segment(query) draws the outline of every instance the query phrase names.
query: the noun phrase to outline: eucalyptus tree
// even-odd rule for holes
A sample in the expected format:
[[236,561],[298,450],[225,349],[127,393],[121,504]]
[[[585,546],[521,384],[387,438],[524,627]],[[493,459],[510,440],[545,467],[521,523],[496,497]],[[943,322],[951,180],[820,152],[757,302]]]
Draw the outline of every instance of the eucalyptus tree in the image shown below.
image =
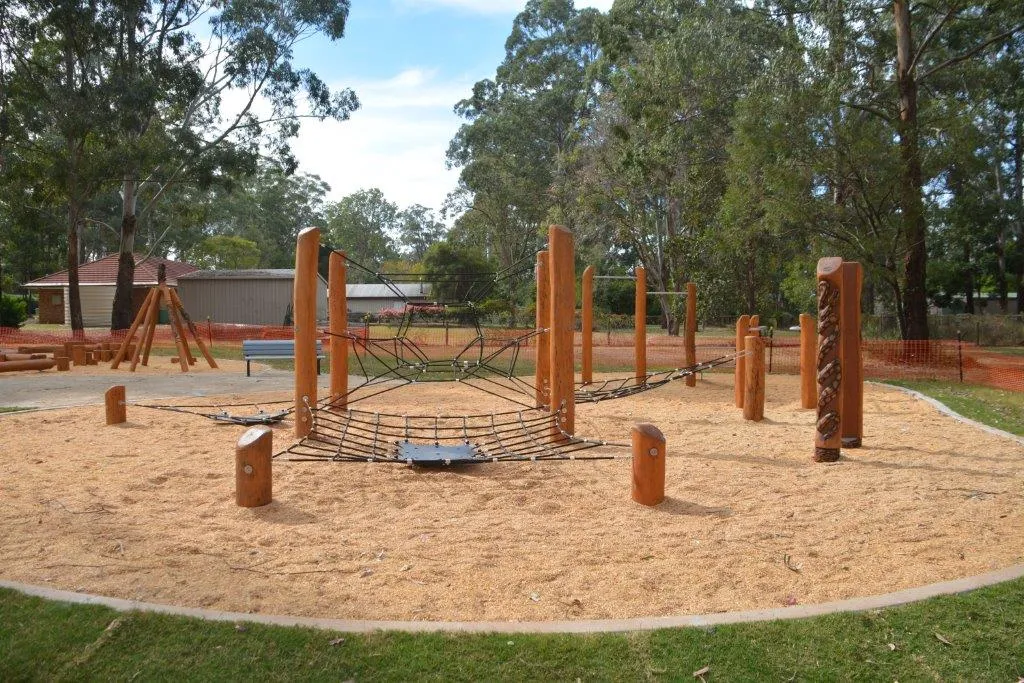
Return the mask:
[[545,221],[562,223],[572,228],[576,221],[572,183],[577,148],[593,105],[593,86],[587,71],[596,56],[596,25],[601,13],[592,9],[576,10],[571,0],[531,0],[515,19],[505,46],[505,60],[498,66],[495,78],[476,82],[471,96],[457,104],[454,111],[467,120],[448,146],[448,166],[461,168],[459,189],[448,199],[446,211],[467,214],[457,224],[487,231],[484,248],[505,268],[536,249],[538,233]]
[[77,0],[55,3],[31,0],[0,4],[0,73],[4,89],[0,101],[0,151],[4,166],[1,177],[10,202],[43,212],[62,205],[69,287],[70,325],[76,333],[83,329],[78,277],[80,230],[91,200],[111,175],[115,166],[109,149],[112,91],[101,75],[101,60],[115,40],[101,20],[105,7],[95,1]]
[[398,254],[395,244],[395,236],[399,227],[397,205],[386,199],[380,189],[374,188],[367,190],[361,190],[325,207],[325,236],[323,241],[342,251],[366,270],[351,267],[347,273],[351,282],[366,282],[379,269],[383,262],[396,258]]
[[[334,40],[342,38],[349,9],[349,0],[323,2],[243,0],[133,0],[116,3],[108,17],[118,37],[107,72],[121,96],[118,143],[123,155],[121,188],[122,210],[119,270],[111,323],[114,330],[130,325],[135,236],[138,218],[153,208],[169,187],[185,178],[209,176],[247,156],[250,170],[261,149],[280,159],[290,171],[296,167],[287,142],[298,133],[301,117],[345,119],[359,104],[351,90],[333,93],[313,71],[293,65],[294,45],[317,33]],[[232,108],[223,100],[228,93],[242,93],[241,102]],[[308,103],[305,111],[299,108],[300,99]]]

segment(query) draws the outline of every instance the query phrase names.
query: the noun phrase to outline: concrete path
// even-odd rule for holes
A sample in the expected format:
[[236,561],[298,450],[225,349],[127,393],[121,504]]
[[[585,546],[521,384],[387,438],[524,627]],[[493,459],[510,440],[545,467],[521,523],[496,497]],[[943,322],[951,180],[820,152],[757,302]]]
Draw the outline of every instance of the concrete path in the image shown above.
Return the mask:
[[[77,375],[73,372],[0,377],[0,407],[57,408],[102,403],[105,390],[116,384],[124,384],[129,403],[157,399],[285,390],[291,390],[294,385],[294,376],[292,371],[265,369],[248,378],[244,374],[226,373],[187,373],[160,375],[140,375],[114,371],[100,375]],[[327,387],[329,379],[327,375],[320,375],[321,396]],[[350,386],[355,386],[362,378],[350,377]]]

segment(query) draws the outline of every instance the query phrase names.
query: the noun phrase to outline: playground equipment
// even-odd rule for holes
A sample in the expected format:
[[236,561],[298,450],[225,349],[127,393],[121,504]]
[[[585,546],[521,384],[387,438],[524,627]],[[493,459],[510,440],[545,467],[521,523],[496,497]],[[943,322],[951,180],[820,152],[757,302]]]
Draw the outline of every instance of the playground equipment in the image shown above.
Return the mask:
[[764,418],[765,384],[764,339],[758,334],[745,336],[744,342],[746,354],[744,360],[744,392],[743,415],[746,420],[759,421]]
[[839,459],[841,447],[853,448],[861,446],[863,435],[863,363],[860,340],[860,296],[863,274],[862,267],[857,262],[844,262],[839,256],[820,259],[817,266],[818,318],[817,381],[818,385],[817,407],[818,415],[816,427],[814,460],[820,462],[832,462]]
[[[195,364],[196,360],[192,354],[186,336],[186,328],[211,368],[216,369],[218,366],[202,340],[195,326],[174,290],[170,289],[166,283],[166,267],[161,263],[158,268],[158,284],[150,289],[137,315],[114,357],[110,367],[116,370],[122,362],[130,355],[131,359],[130,371],[134,372],[141,359],[142,365],[147,366],[159,316],[160,305],[163,300],[170,314],[171,325],[178,351],[178,361],[182,372],[188,372],[189,366]],[[134,344],[135,336],[142,326],[141,337],[138,344]],[[83,348],[75,346],[72,353],[85,353]],[[78,363],[77,356],[73,356],[76,366]]]
[[666,447],[665,436],[652,423],[638,423],[631,429],[632,445],[632,500],[651,507],[664,501]]
[[105,412],[106,426],[124,423],[126,420],[126,393],[124,385],[116,385],[108,389],[105,395]]
[[246,431],[237,443],[235,457],[236,505],[244,507],[257,507],[269,504],[272,500],[272,430],[265,426],[256,426]]
[[[683,292],[647,292],[646,287],[646,270],[637,265],[634,275],[595,275],[593,266],[588,266],[584,271],[582,279],[581,326],[581,386],[585,389],[593,380],[593,295],[594,279],[605,280],[631,279],[635,284],[634,339],[634,377],[637,384],[646,384],[653,373],[647,373],[646,330],[647,296],[651,294],[677,295]],[[686,368],[697,368],[695,339],[696,329],[696,284],[691,282],[686,284],[686,316],[684,328],[684,354]],[[695,386],[698,371],[683,375],[687,386]]]
[[817,337],[815,333],[813,316],[806,314],[801,314],[799,318],[800,330],[800,366],[801,388],[801,406],[805,409],[810,409],[815,407],[817,403],[817,396],[815,366],[815,359],[817,352]]

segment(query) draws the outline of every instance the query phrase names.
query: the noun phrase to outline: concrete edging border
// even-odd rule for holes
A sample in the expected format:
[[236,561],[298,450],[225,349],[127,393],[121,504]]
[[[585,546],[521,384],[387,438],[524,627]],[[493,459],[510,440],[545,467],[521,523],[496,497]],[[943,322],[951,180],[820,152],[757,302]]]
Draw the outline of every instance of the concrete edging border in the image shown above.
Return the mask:
[[382,631],[426,632],[499,633],[598,633],[640,631],[684,627],[701,627],[762,621],[799,619],[841,612],[856,612],[897,606],[938,596],[956,594],[1024,577],[1024,563],[979,575],[931,584],[884,594],[816,604],[745,611],[680,616],[595,620],[515,622],[486,621],[466,622],[355,620],[241,613],[152,603],[60,590],[0,579],[0,587],[12,589],[27,595],[77,604],[100,605],[120,611],[143,611],[196,618],[212,621],[247,622],[280,626],[293,626],[352,633]]
[[982,431],[1014,441],[1020,445],[1024,446],[1024,438],[1003,430],[987,425],[966,417],[956,412],[941,402],[920,392],[909,388],[877,381],[867,381],[868,384],[894,389],[910,395],[929,404],[941,413],[958,421],[976,428]]
[[[595,620],[514,622],[484,621],[465,622],[357,620],[254,614],[160,604],[62,590],[0,579],[0,588],[8,588],[27,595],[76,604],[100,605],[119,611],[143,611],[196,618],[212,621],[247,622],[270,625],[303,627],[352,633],[382,631],[490,633],[600,633],[638,631],[685,627],[702,627],[763,621],[800,619],[842,612],[856,612],[898,606],[939,596],[961,593],[1024,577],[1024,563],[974,576],[950,580],[878,595],[807,605],[694,615]],[[943,414],[992,434],[1024,444],[1023,438],[964,417],[938,401],[913,390],[879,382],[870,383],[901,391],[930,404]]]

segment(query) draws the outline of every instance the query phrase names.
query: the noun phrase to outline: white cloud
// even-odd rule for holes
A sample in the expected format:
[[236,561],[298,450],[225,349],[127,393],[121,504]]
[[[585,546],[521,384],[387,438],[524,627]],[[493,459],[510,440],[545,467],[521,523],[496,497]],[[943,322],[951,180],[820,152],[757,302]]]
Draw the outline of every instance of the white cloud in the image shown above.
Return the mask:
[[472,81],[440,81],[432,70],[407,69],[386,80],[344,83],[356,91],[362,105],[348,121],[303,122],[299,137],[291,144],[304,172],[318,175],[331,186],[330,198],[335,200],[362,189],[378,187],[387,199],[403,208],[416,203],[438,210],[446,196],[456,186],[458,171],[445,169],[445,155],[448,144],[462,122],[452,111],[453,104],[471,93]]

